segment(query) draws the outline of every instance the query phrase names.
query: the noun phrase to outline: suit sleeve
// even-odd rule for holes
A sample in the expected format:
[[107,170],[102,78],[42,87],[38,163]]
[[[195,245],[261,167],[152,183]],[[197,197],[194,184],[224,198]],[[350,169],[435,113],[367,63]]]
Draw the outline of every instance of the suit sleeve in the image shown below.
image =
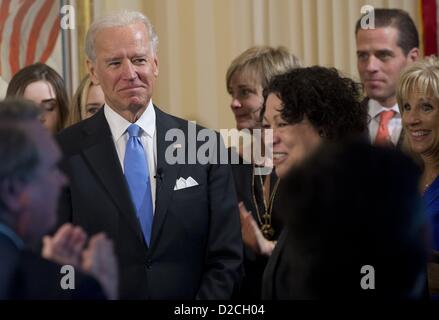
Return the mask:
[[243,247],[238,207],[231,169],[229,165],[217,164],[211,164],[209,171],[209,185],[208,189],[209,195],[210,225],[206,258],[206,271],[204,272],[201,286],[196,297],[198,299],[230,299],[235,291],[238,290],[242,276]]

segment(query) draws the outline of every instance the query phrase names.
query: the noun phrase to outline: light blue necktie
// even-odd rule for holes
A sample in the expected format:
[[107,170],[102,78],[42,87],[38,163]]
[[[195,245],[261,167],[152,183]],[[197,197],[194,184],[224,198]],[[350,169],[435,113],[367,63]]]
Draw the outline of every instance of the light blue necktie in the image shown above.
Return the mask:
[[144,239],[149,246],[151,234],[153,215],[153,206],[151,192],[150,176],[148,166],[148,161],[145,156],[145,152],[141,143],[139,136],[141,128],[135,124],[131,124],[127,129],[129,137],[126,147],[124,162],[124,171],[126,180],[128,184],[131,195],[136,211],[137,217],[140,223]]

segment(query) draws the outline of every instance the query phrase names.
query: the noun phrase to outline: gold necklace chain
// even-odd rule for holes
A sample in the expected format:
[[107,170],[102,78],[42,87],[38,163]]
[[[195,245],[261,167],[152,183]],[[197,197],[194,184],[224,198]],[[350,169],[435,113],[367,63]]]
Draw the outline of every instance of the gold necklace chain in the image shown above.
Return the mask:
[[254,172],[255,167],[253,165],[252,178],[252,192],[253,200],[258,220],[262,233],[266,239],[271,240],[274,235],[275,231],[272,225],[272,213],[274,200],[280,180],[280,179],[277,180],[272,192],[270,194],[268,206],[267,205],[265,197],[265,192],[263,180],[261,175],[259,175],[260,180],[262,189],[262,195],[264,207],[264,213],[261,218],[259,210],[259,206],[256,200],[255,193],[255,176]]

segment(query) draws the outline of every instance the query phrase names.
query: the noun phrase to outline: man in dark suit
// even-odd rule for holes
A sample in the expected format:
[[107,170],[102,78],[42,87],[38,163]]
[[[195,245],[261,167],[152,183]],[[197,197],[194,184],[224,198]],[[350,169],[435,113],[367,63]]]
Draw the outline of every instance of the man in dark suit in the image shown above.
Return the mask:
[[[29,248],[35,246],[56,222],[56,207],[62,186],[66,183],[66,179],[57,167],[57,163],[61,157],[59,149],[52,137],[39,121],[39,109],[31,103],[15,100],[0,102],[0,267],[0,299],[42,299],[105,298],[100,285],[92,278],[70,270],[72,286],[62,287],[62,279],[64,275],[61,271],[62,267],[33,253]],[[71,235],[69,226],[64,226],[62,232],[56,234],[57,243],[56,248],[51,246],[54,252],[48,253],[52,259],[58,255],[72,256],[71,252],[64,251],[59,242],[69,241],[64,235]]]
[[[103,18],[93,23],[88,32],[86,45],[87,61],[92,80],[103,88],[106,104],[95,116],[65,130],[58,137],[65,156],[63,167],[70,180],[70,185],[63,194],[60,209],[61,219],[80,225],[90,234],[104,231],[114,240],[120,264],[120,297],[132,299],[229,299],[241,279],[242,247],[238,207],[229,166],[209,162],[205,164],[187,164],[188,157],[196,155],[196,150],[190,148],[188,122],[166,114],[153,105],[151,98],[156,78],[158,74],[157,37],[148,19],[139,12],[125,12]],[[185,154],[186,163],[172,164],[173,152]],[[168,141],[177,131],[183,134],[183,140]],[[197,134],[201,128],[196,127],[192,134]]]
[[[419,37],[415,24],[406,11],[395,9],[375,9],[373,15],[369,14],[369,21],[365,15],[358,20],[355,29],[357,52],[357,68],[367,97],[361,104],[369,109],[369,131],[371,142],[377,145],[388,145],[399,146],[402,141],[402,128],[400,111],[396,101],[396,88],[400,74],[405,67],[419,58]],[[370,26],[370,19],[374,19],[374,26]]]

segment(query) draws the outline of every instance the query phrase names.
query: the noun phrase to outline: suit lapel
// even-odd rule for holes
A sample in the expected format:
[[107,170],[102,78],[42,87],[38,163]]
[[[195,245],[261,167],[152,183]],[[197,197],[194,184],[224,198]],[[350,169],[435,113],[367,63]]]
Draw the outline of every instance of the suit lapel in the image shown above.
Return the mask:
[[90,166],[101,182],[104,189],[108,192],[109,196],[118,208],[124,219],[126,219],[140,241],[144,242],[141,231],[134,209],[124,176],[120,164],[116,151],[110,129],[107,122],[102,108],[100,112],[86,123],[84,127],[87,136],[83,150],[83,155]]
[[168,147],[172,145],[174,141],[165,141],[166,132],[171,129],[175,129],[179,127],[178,123],[170,116],[164,113],[155,107],[156,117],[157,145],[157,172],[161,171],[161,177],[157,177],[156,182],[157,182],[156,193],[156,207],[154,216],[151,240],[151,246],[154,247],[160,234],[161,229],[165,220],[167,209],[172,197],[173,190],[176,182],[180,167],[178,164],[174,165],[168,164],[165,158],[165,153]]
[[[369,130],[369,126],[372,119],[370,116],[369,111],[369,107],[368,102],[369,104],[369,97],[368,99],[367,97],[363,99],[361,103],[362,106],[365,107],[368,112],[368,132]],[[398,149],[402,149],[403,148],[404,134],[404,130],[402,127],[397,143],[395,147]],[[372,144],[374,144],[374,138],[370,138],[371,145]]]

